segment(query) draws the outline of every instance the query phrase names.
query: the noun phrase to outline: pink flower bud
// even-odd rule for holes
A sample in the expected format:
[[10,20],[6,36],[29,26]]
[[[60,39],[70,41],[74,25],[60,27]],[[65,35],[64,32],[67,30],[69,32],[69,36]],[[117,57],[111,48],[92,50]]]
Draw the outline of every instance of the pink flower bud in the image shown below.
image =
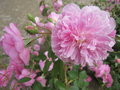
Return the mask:
[[49,65],[49,70],[47,71],[51,71],[53,69],[54,63],[51,63],[50,67]]
[[116,63],[120,63],[120,59],[116,59],[115,61]]
[[54,28],[54,24],[50,22],[49,22],[45,24],[45,28],[51,30],[51,32]]
[[45,7],[46,6],[42,5],[39,7],[40,13],[42,13],[42,12]]
[[59,11],[59,8],[62,7],[63,3],[62,0],[53,0],[53,6],[56,11]]
[[47,17],[50,18],[51,18],[54,24],[55,23],[58,21],[59,15],[60,14],[55,14],[57,13],[53,12]]
[[36,56],[40,55],[39,54],[39,52],[35,51],[33,51],[32,54]]
[[43,71],[45,64],[46,61],[44,61],[40,60],[39,63],[39,65],[42,71]]
[[34,46],[34,50],[39,51],[40,49],[40,45],[36,44]]
[[37,39],[39,44],[41,45],[44,44],[45,40],[44,36],[43,38],[42,36],[41,38]]
[[38,27],[44,27],[44,24],[40,22],[40,21],[39,17],[35,17],[35,22]]
[[46,86],[46,80],[41,76],[39,76],[36,80],[42,84],[44,86]]
[[29,25],[30,26],[25,26],[25,29],[30,30],[36,29],[34,27]]
[[89,76],[84,80],[87,82],[91,82],[92,80],[93,79]]

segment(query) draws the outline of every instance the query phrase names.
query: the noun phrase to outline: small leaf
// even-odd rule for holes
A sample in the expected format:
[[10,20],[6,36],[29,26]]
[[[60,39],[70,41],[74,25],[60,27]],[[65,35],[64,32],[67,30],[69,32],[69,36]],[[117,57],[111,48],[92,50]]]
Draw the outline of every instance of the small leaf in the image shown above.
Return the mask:
[[42,0],[39,4],[39,6],[43,5],[44,3],[44,1]]
[[30,21],[35,22],[35,19],[33,15],[32,14],[28,14],[27,16]]
[[26,32],[32,35],[38,34],[40,32],[36,29],[32,30],[33,29],[25,30],[28,31]]
[[31,78],[27,77],[25,77],[21,79],[17,82],[19,83],[22,83],[27,82],[31,80]]
[[42,14],[43,16],[47,16],[48,8],[44,8]]
[[48,18],[47,20],[52,23],[53,23],[53,22],[52,18]]
[[36,81],[33,85],[32,88],[32,90],[44,90],[42,86],[39,82]]

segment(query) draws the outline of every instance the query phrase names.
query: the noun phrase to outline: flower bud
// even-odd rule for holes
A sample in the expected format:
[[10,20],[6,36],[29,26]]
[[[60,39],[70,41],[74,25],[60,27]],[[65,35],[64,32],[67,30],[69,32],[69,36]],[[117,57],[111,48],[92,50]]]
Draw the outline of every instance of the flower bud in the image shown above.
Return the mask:
[[116,63],[120,63],[120,59],[116,59],[115,61]]

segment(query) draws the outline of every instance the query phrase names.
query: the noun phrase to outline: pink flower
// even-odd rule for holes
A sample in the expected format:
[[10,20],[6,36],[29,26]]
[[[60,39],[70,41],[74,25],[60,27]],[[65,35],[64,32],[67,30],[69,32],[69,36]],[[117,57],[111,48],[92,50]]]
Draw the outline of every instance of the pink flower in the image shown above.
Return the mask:
[[52,57],[51,59],[48,55],[48,51],[45,51],[44,54],[45,55],[47,60],[50,61],[52,61]]
[[51,31],[52,30],[54,29],[54,24],[50,22],[48,22],[45,24],[45,28]]
[[42,13],[45,7],[46,6],[42,5],[39,7],[40,13]]
[[49,67],[48,71],[51,71],[53,68],[54,64],[53,61]]
[[39,65],[42,71],[43,71],[45,64],[46,61],[44,61],[40,60],[39,63]]
[[56,24],[54,30],[52,30],[52,39],[51,37],[52,43],[52,49],[55,54],[62,60],[65,62],[68,62],[76,64],[80,64],[84,67],[87,64],[91,66],[95,62],[100,61],[106,59],[109,54],[107,52],[112,50],[113,45],[114,47],[115,41],[113,37],[114,36],[108,35],[111,34],[114,30],[115,32],[115,27],[116,25],[114,20],[110,15],[108,12],[101,10],[96,6],[86,6],[81,9],[77,5],[72,3],[73,4],[69,4],[64,7],[60,16],[57,23]]
[[[43,70],[45,66],[46,60],[42,61],[41,59],[39,62],[39,65],[42,71],[43,71]],[[54,63],[52,62],[48,69],[48,71],[51,71],[53,69]]]
[[36,56],[39,56],[39,52],[37,51],[32,51],[31,53]]
[[46,85],[46,80],[41,76],[39,76],[36,80],[41,83],[45,88]]
[[55,12],[53,12],[47,17],[51,19],[52,19],[52,20],[55,24],[58,20],[59,16],[60,15],[55,13]]
[[23,69],[20,76],[19,75],[19,80],[25,77],[27,77],[31,78],[31,80],[22,84],[26,85],[24,86],[31,86],[35,81],[35,79],[34,79],[36,76],[37,75],[33,72],[31,72],[27,69]]
[[11,83],[10,90],[18,90],[22,89],[22,86],[18,84],[19,83],[15,80],[14,79]]
[[55,25],[54,25],[57,21],[59,17],[59,14],[57,14],[54,12],[53,12],[47,17],[50,19],[52,19],[52,22],[48,22],[45,24],[45,28],[51,30],[49,31],[53,30]]
[[39,17],[35,17],[35,22],[38,27],[44,27],[44,24],[41,22],[40,21]]
[[59,11],[59,8],[62,7],[63,3],[62,0],[53,0],[53,6],[56,11]]
[[111,87],[111,86],[113,82],[113,80],[110,74],[110,69],[109,65],[103,64],[102,62],[98,62],[94,65],[96,66],[89,67],[91,68],[89,69],[95,72],[95,76],[98,78],[102,78],[103,82],[103,84],[104,82],[107,88]]
[[92,80],[93,79],[89,76],[84,80],[87,82],[91,82]]
[[40,49],[40,45],[36,44],[34,46],[34,50],[39,51]]
[[5,70],[0,70],[0,87],[6,87],[10,80],[11,80],[13,72],[13,67],[9,65],[7,69]]
[[26,48],[24,48],[24,43],[21,35],[18,29],[15,24],[11,23],[10,24],[7,28],[7,25],[4,29],[6,33],[4,35],[2,41],[2,46],[5,52],[9,57],[10,55],[11,60],[16,60],[14,61],[21,60],[19,61],[23,62],[23,64],[28,65],[29,63],[29,58],[30,58],[29,54],[29,50]]
[[105,74],[107,75],[103,76],[103,82],[106,83],[106,87],[108,88],[112,86],[113,80],[110,74]]
[[39,44],[41,45],[45,43],[45,39],[46,38],[42,37],[38,39],[37,39]]
[[109,74],[110,73],[110,69],[109,65],[106,65],[104,64],[102,65],[95,70],[95,76],[97,77],[101,77],[105,75],[105,74]]

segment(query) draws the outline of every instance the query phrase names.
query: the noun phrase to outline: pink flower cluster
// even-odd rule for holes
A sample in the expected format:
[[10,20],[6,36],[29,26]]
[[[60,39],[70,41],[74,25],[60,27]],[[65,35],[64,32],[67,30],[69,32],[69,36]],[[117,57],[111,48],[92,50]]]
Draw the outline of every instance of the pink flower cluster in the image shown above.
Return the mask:
[[[1,70],[2,74],[4,73],[6,77],[8,75],[9,77],[7,78],[11,77],[13,72],[15,71],[16,78],[18,79],[18,77],[21,73],[21,72],[25,65],[29,65],[29,57],[30,59],[29,51],[28,49],[24,47],[24,43],[21,35],[18,29],[15,24],[11,23],[9,26],[4,28],[5,32],[6,32],[2,38],[1,43],[3,48],[5,52],[10,58],[10,63],[7,69],[8,70],[2,71]],[[5,79],[6,82],[6,80],[8,81],[11,79]],[[6,85],[7,84],[3,85],[6,86]],[[12,66],[12,70],[11,68]],[[2,85],[1,83],[0,85]]]
[[[28,50],[28,49],[24,47],[24,43],[21,35],[18,29],[15,24],[12,23],[8,26],[10,27],[5,27],[5,29],[4,29],[6,33],[5,33],[3,37],[1,38],[0,43],[3,48],[5,52],[10,58],[10,63],[7,69],[8,70],[1,70],[0,73],[0,87],[7,86],[8,83],[11,79],[13,72],[15,72],[16,79],[19,80],[25,77],[27,77],[31,78],[31,80],[27,82],[20,84],[15,81],[17,80],[13,80],[11,84],[11,88],[13,89],[20,90],[20,88],[23,86],[21,85],[26,86],[30,86],[36,81],[34,80],[38,80],[41,84],[43,84],[44,87],[46,82],[47,81],[43,78],[41,78],[35,79],[36,75],[36,74],[37,73],[32,71],[32,72],[24,67],[25,65],[29,65],[30,54],[30,50]],[[40,46],[37,44],[35,44],[33,48],[36,52],[40,50]]]
[[109,54],[106,52],[111,51],[113,51],[112,48],[114,46],[115,42],[114,38],[116,33],[115,29],[116,25],[114,20],[110,15],[109,13],[100,9],[99,7],[95,6],[86,6],[81,9],[77,5],[72,3],[73,4],[69,4],[64,7],[56,24],[54,29],[52,31],[52,39],[51,37],[52,45],[52,49],[55,54],[62,60],[65,62],[68,62],[76,64],[80,64],[84,67],[87,64],[91,66],[95,62],[102,61],[100,60],[105,60]]
[[95,66],[91,66],[90,69],[91,70],[95,72],[95,76],[98,78],[102,78],[103,82],[103,84],[104,82],[107,88],[111,87],[111,86],[113,82],[113,80],[110,74],[110,69],[109,65],[104,64],[102,63],[104,62],[100,61],[96,63]]
[[18,28],[17,28],[15,24],[12,23],[8,26],[10,27],[5,27],[4,29],[6,33],[5,34],[3,37],[4,37],[2,41],[3,45],[2,45],[4,50],[8,56],[9,56],[11,60],[10,61],[11,64],[13,64],[14,68],[17,72],[18,70],[22,71],[20,69],[25,65],[29,65],[29,60],[30,56],[29,53],[30,53],[28,49],[26,48],[24,48],[24,43],[21,35]]

